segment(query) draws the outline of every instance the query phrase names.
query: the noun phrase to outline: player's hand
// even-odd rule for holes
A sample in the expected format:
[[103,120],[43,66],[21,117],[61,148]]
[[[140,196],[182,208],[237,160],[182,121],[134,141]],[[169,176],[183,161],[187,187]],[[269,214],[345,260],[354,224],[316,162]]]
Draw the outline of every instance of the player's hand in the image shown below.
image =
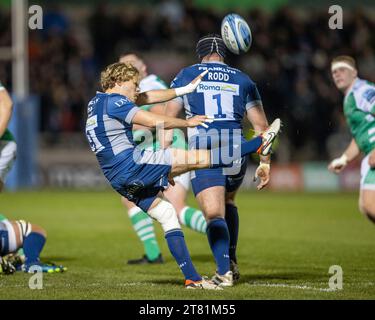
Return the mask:
[[207,124],[205,123],[212,123],[214,120],[214,118],[209,116],[203,115],[197,115],[187,120],[188,124],[188,127],[196,127],[200,125],[204,127],[204,128],[208,128]]
[[375,150],[374,150],[370,153],[368,162],[370,167],[373,169],[375,169]]
[[328,170],[335,173],[340,173],[346,166],[348,162],[347,157],[345,154],[340,157],[333,160],[328,166]]
[[202,80],[202,78],[210,71],[206,70],[204,71],[193,80],[190,84],[193,86],[194,86],[194,90],[192,91],[194,91]]
[[198,86],[202,79],[208,72],[208,70],[205,70],[199,75],[191,82],[187,85],[182,87],[176,88],[175,87],[176,96],[183,96],[183,95],[191,93],[196,90],[197,86]]
[[270,164],[265,163],[261,163],[256,169],[253,181],[256,181],[258,177],[260,178],[260,182],[257,187],[258,190],[261,190],[268,185],[270,178]]

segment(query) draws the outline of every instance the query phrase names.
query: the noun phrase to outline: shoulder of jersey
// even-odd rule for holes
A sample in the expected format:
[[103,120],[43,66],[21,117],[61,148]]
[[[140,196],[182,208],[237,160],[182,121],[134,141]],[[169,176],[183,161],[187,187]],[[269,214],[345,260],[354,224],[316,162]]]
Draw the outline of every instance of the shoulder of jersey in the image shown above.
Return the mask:
[[354,83],[353,88],[353,90],[355,90],[359,89],[367,84],[367,82],[365,80],[358,78],[358,80]]
[[374,86],[373,85],[367,81],[363,79],[358,78],[355,83],[351,89],[348,93],[352,92],[356,94],[360,94],[370,88]]
[[109,101],[114,104],[119,105],[120,102],[120,105],[131,104],[133,104],[133,102],[131,101],[125,96],[118,94],[110,94],[109,97]]

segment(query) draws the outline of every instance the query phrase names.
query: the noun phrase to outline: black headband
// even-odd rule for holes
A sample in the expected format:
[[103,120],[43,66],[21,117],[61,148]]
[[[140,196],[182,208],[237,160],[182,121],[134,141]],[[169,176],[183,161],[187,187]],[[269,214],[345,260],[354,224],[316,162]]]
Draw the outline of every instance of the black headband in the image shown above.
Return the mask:
[[214,34],[210,34],[201,38],[197,43],[196,48],[196,52],[199,58],[200,59],[201,59],[206,56],[213,53],[217,53],[219,55],[223,58],[225,58],[226,52],[226,47],[222,39],[219,35]]

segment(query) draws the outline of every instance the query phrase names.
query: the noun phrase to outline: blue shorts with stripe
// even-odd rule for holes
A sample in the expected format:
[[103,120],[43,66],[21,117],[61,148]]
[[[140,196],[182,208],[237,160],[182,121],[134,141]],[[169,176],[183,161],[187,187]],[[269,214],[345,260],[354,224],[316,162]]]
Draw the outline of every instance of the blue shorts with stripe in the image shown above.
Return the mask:
[[115,173],[111,171],[111,178],[107,177],[114,189],[123,196],[134,203],[144,211],[147,212],[149,208],[156,198],[159,192],[168,187],[168,176],[172,167],[172,161],[171,154],[169,149],[161,150],[155,152],[150,150],[142,150],[135,148],[131,157],[126,157],[123,162],[116,166]]

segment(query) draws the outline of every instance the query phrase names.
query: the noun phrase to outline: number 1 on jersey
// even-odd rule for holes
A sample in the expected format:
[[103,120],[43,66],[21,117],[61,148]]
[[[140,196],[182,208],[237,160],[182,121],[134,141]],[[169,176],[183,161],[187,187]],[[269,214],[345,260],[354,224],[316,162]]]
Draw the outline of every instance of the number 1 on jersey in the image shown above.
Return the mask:
[[222,110],[221,99],[221,94],[215,94],[217,95],[213,95],[212,98],[217,101],[218,111],[218,113],[213,115],[216,118],[226,118],[226,114],[223,114]]

